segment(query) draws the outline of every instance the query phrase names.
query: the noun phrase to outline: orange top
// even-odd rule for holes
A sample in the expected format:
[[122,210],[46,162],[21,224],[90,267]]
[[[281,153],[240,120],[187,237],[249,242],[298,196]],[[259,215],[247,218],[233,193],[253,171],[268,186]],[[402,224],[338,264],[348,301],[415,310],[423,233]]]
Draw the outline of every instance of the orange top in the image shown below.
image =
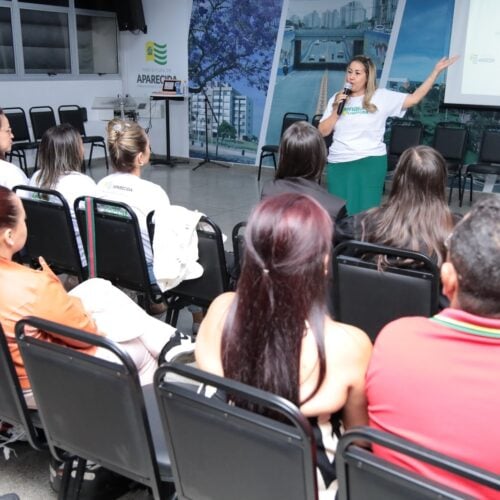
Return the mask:
[[[40,257],[41,270],[34,270],[6,259],[0,257],[0,322],[3,327],[20,382],[23,389],[29,389],[30,386],[15,337],[15,324],[21,319],[27,316],[34,316],[38,317],[92,333],[97,334],[97,328],[92,318],[85,310],[79,298],[68,295],[59,279],[49,268],[44,259]],[[48,333],[34,329],[26,334],[51,342],[55,342],[74,347],[90,354],[95,353],[96,347],[74,340],[63,339]]]

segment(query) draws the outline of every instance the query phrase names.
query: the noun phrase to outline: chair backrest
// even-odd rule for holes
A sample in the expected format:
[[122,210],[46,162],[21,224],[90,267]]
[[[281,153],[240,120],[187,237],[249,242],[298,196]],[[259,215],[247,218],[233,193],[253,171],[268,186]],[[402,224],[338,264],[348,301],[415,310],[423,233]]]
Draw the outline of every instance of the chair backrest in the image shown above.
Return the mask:
[[394,464],[353,443],[356,440],[375,444],[432,465],[444,471],[450,472],[496,490],[500,490],[500,477],[476,467],[457,460],[393,435],[378,430],[361,427],[346,432],[340,439],[335,456],[338,482],[338,500],[354,500],[377,499],[392,500],[451,499],[456,500],[473,498],[465,494]]
[[423,125],[420,121],[412,120],[393,120],[391,128],[391,132],[388,150],[388,154],[393,155],[401,155],[407,148],[421,144],[423,137],[423,132],[424,130]]
[[219,295],[229,289],[229,277],[227,271],[223,242],[221,230],[212,220],[205,216],[200,218],[197,230],[198,240],[198,249],[199,257],[198,261],[204,269],[203,274],[200,278],[182,281],[178,286],[166,292],[168,296],[176,296],[187,300],[189,303],[198,305],[202,307],[206,307]]
[[481,163],[489,163],[500,164],[500,129],[496,128],[488,128],[483,132],[478,161]]
[[[176,490],[179,500],[198,498],[225,500],[274,500],[280,498],[291,500],[311,500],[317,498],[315,474],[315,446],[309,423],[296,407],[285,399],[234,381],[215,376],[186,365],[169,364],[160,366],[155,376],[155,388],[173,469]],[[207,397],[204,392],[196,391],[196,387],[167,381],[170,373],[180,375],[184,380],[216,388],[219,394],[223,393],[231,399],[237,397],[239,401],[247,401],[259,407],[261,412],[271,411],[282,416],[283,422],[241,407],[236,406],[219,397]]]
[[48,190],[26,186],[16,186],[14,190],[21,198],[27,217],[27,238],[22,257],[24,261],[35,268],[39,268],[38,257],[42,256],[56,274],[65,273],[76,275],[81,282],[86,276],[86,269],[82,267],[77,240],[72,220],[70,209],[64,197],[58,192],[54,190]]
[[232,234],[232,241],[234,260],[232,275],[236,282],[239,277],[243,261],[245,247],[244,236],[244,232],[247,222],[243,221],[238,223],[233,227]]
[[16,143],[26,142],[30,142],[31,140],[28,124],[25,113],[23,109],[19,107],[13,107],[9,108],[2,108],[9,121],[12,132],[14,136],[13,142]]
[[440,122],[435,126],[434,135],[433,147],[442,154],[445,160],[452,162],[463,163],[466,151],[468,134],[467,128],[464,124],[457,122]]
[[84,109],[77,105],[62,105],[58,107],[59,122],[62,124],[67,123],[73,126],[82,136],[86,135],[85,131],[84,122]]
[[[139,224],[134,211],[124,203],[90,197],[94,215],[94,229],[95,257],[97,276],[111,281],[114,285],[123,287],[143,293],[150,297],[152,293],[141,234]],[[87,226],[86,197],[82,196],[75,200],[74,209],[82,241],[87,254],[87,260],[91,262],[87,246],[88,237]]]
[[[136,368],[130,356],[115,343],[106,338],[37,318],[27,317],[16,324],[16,336],[51,451],[57,458],[59,449],[87,460],[91,460],[113,471],[152,487],[156,499],[160,498],[160,477],[143,396]],[[67,345],[76,342],[94,346],[111,352],[113,361],[104,360]],[[57,343],[34,337],[25,332],[25,325],[58,337],[62,341]]]
[[56,120],[55,116],[54,111],[51,106],[37,106],[29,108],[29,111],[32,128],[35,141],[40,141],[45,131],[52,127],[56,125]]
[[286,112],[283,118],[282,125],[282,127],[280,137],[281,137],[287,128],[294,123],[298,121],[308,121],[309,119],[308,115],[307,114],[298,112],[299,113],[293,112]]
[[15,425],[20,425],[26,431],[27,437],[32,447],[36,449],[41,449],[45,448],[45,443],[41,433],[34,425],[32,420],[32,416],[28,410],[10,352],[6,338],[2,327],[0,324],[0,380],[2,381],[0,385],[0,420]]
[[[373,342],[383,326],[398,317],[419,315],[428,317],[437,312],[439,296],[439,272],[436,265],[426,256],[416,252],[356,241],[346,241],[335,247],[332,260],[333,274],[333,312],[336,320],[357,326],[366,332]],[[398,267],[392,264],[379,271],[376,263],[368,258],[377,255],[386,255],[390,261],[394,259],[413,259],[412,267]]]

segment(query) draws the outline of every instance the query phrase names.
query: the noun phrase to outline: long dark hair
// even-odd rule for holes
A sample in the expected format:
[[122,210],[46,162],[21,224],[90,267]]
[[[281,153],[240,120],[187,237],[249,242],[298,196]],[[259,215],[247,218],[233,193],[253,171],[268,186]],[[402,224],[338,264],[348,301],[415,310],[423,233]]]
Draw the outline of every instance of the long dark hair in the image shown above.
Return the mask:
[[276,179],[281,179],[289,177],[300,177],[313,180],[319,180],[327,160],[326,147],[324,140],[317,128],[304,121],[300,121],[294,123],[285,130],[280,143],[278,168],[276,174]]
[[222,338],[222,363],[225,376],[282,396],[298,405],[305,401],[300,401],[300,353],[303,338],[307,327],[311,330],[316,340],[319,362],[319,378],[315,389],[308,399],[316,393],[324,379],[326,368],[323,333],[326,310],[325,303],[327,277],[325,258],[330,255],[333,229],[331,220],[326,211],[315,200],[303,195],[287,193],[265,199],[254,210],[249,219],[245,235],[245,257],[234,300],[224,326]]
[[54,189],[60,177],[65,174],[72,171],[81,172],[82,168],[82,139],[80,133],[70,124],[66,123],[49,128],[43,135],[39,147],[39,155],[38,159],[40,167],[40,173],[36,183],[43,189]]
[[401,156],[395,170],[390,194],[381,207],[370,210],[362,222],[362,240],[400,248],[419,251],[436,258],[438,265],[442,264],[446,256],[445,241],[453,226],[453,218],[446,201],[447,170],[445,161],[441,154],[431,147],[422,145],[407,149]]

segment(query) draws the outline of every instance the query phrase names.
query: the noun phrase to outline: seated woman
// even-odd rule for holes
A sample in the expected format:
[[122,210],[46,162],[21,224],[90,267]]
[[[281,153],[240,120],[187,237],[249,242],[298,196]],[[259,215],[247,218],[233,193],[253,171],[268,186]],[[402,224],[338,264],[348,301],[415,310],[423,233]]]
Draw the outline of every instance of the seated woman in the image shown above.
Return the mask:
[[150,160],[150,147],[148,137],[140,125],[134,122],[115,119],[109,122],[107,129],[108,136],[107,140],[109,153],[113,165],[116,172],[105,177],[98,183],[98,197],[125,203],[135,212],[139,223],[151,280],[154,282],[152,250],[146,222],[147,216],[150,212],[162,210],[170,205],[169,198],[161,186],[141,178],[142,171]]
[[[3,327],[19,378],[29,406],[34,406],[30,387],[15,338],[14,330],[16,322],[27,316],[35,316],[96,334],[104,335],[117,342],[131,357],[137,367],[141,385],[151,384],[159,355],[164,346],[172,340],[172,346],[183,342],[190,343],[190,339],[182,335],[169,325],[150,316],[122,292],[105,280],[92,279],[80,284],[68,294],[57,277],[40,257],[41,270],[35,270],[13,262],[12,256],[24,247],[27,234],[23,204],[18,196],[0,185],[0,322]],[[96,348],[80,342],[74,342],[72,346],[99,357],[112,360],[114,356],[104,349]],[[45,331],[29,331],[29,335],[51,338]],[[49,340],[60,342],[60,338]]]
[[390,192],[386,201],[380,206],[344,219],[336,224],[336,243],[348,239],[353,239],[421,252],[432,258],[440,266],[446,257],[445,240],[454,227],[455,219],[448,206],[446,198],[447,171],[445,161],[439,152],[428,146],[421,145],[407,149],[401,156],[396,167]]
[[267,182],[262,189],[261,199],[274,195],[287,192],[305,194],[311,196],[327,211],[334,222],[347,215],[345,201],[330,193],[319,184],[327,160],[325,143],[323,138],[317,129],[307,122],[301,121],[293,124],[284,132],[280,143],[278,168],[274,180]]
[[371,351],[371,344],[365,333],[355,327],[335,322],[327,315],[325,303],[328,265],[332,242],[332,222],[326,211],[313,199],[304,195],[288,193],[265,199],[254,210],[249,219],[245,235],[245,259],[236,292],[222,294],[211,305],[198,333],[195,351],[197,364],[203,370],[240,381],[282,396],[299,406],[314,428],[318,449],[318,483],[320,490],[328,490],[327,498],[333,498],[332,491],[336,491],[335,468],[332,458],[341,429],[367,424],[367,411],[364,390],[364,378]]
[[82,138],[76,129],[67,123],[49,128],[44,134],[39,145],[38,161],[39,169],[34,173],[29,182],[30,186],[58,191],[67,201],[70,209],[74,228],[76,234],[82,264],[86,266],[86,259],[74,211],[74,200],[80,196],[95,196],[97,188],[94,180],[81,172],[84,156],[84,148]]
[[17,185],[26,185],[28,181],[26,176],[20,168],[9,162],[5,161],[5,157],[11,150],[14,137],[7,117],[0,107],[0,185],[11,189]]

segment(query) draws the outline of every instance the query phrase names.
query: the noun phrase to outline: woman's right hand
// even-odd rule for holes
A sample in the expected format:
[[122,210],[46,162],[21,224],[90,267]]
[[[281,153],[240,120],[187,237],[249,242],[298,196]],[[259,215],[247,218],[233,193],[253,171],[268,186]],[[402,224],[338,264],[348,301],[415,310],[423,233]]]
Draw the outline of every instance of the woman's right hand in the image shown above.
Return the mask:
[[343,89],[336,94],[336,96],[333,105],[333,110],[336,110],[342,101],[345,101],[348,97],[348,95],[343,92]]

